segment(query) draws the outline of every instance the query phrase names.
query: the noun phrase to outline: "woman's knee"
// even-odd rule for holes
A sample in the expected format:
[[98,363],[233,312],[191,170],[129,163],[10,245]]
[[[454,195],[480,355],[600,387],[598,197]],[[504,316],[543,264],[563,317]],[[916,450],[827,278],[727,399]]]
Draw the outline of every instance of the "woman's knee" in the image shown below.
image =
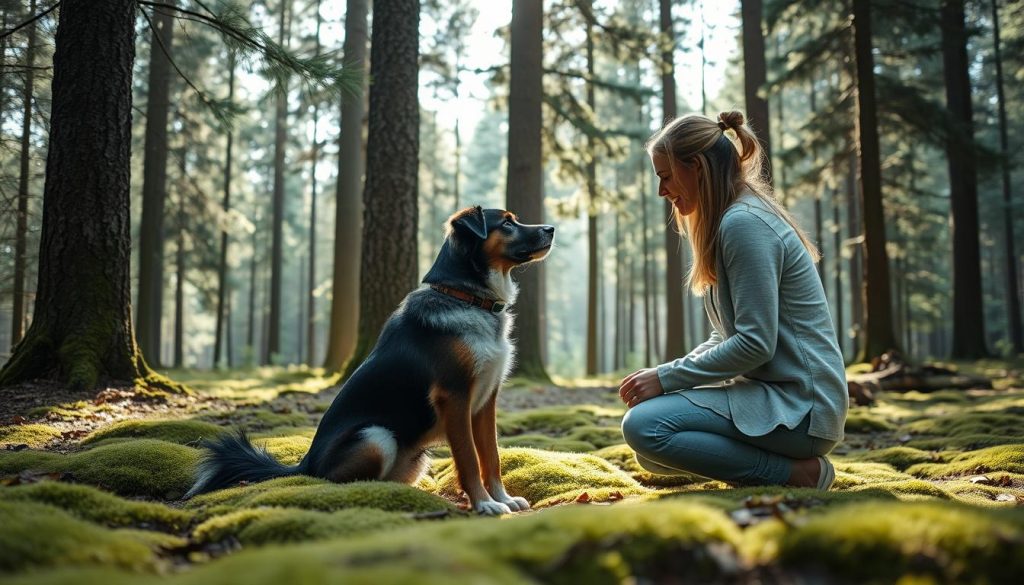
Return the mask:
[[621,428],[623,436],[627,444],[636,451],[644,451],[650,448],[657,440],[656,431],[661,421],[660,410],[656,403],[658,398],[652,398],[637,405],[628,410],[622,420]]

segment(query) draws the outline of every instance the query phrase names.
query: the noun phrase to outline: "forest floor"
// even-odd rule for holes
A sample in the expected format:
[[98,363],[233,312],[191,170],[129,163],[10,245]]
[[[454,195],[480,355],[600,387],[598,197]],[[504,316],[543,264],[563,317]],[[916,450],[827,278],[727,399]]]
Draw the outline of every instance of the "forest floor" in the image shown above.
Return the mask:
[[21,399],[0,407],[0,581],[11,583],[195,584],[222,583],[547,583],[689,582],[714,583],[875,582],[1019,582],[1024,574],[1024,380],[1017,364],[982,362],[959,366],[994,379],[996,390],[884,393],[874,406],[851,408],[846,439],[833,454],[838,472],[833,492],[779,488],[734,488],[694,476],[658,477],[640,469],[622,439],[619,424],[624,411],[612,378],[545,386],[514,379],[500,394],[498,422],[506,487],[533,502],[534,510],[500,518],[483,518],[467,513],[446,448],[434,450],[432,472],[414,487],[373,481],[341,485],[300,476],[241,486],[181,502],[199,457],[198,442],[240,426],[283,462],[297,462],[308,448],[318,421],[338,389],[318,370],[280,368],[224,372],[170,371],[169,376],[192,387],[195,395],[161,400],[118,388],[52,405]]

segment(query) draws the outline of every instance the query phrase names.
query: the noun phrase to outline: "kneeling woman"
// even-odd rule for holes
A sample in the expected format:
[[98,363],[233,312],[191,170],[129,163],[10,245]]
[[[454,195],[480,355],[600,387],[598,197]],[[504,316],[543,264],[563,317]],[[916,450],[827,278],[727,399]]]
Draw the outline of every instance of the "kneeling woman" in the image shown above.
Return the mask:
[[829,489],[835,477],[834,467],[825,456],[842,438],[848,403],[844,364],[820,279],[814,265],[820,255],[790,215],[774,199],[762,175],[762,154],[754,133],[745,125],[741,112],[727,112],[716,121],[697,114],[673,120],[649,140],[647,150],[659,179],[658,195],[672,202],[676,222],[690,243],[694,259],[686,282],[694,294],[701,297],[714,329],[710,338],[685,356],[654,368],[640,370],[623,379],[619,394],[629,408],[621,426],[626,441],[635,450],[638,462],[651,472],[665,474],[692,473],[740,485],[788,485]]

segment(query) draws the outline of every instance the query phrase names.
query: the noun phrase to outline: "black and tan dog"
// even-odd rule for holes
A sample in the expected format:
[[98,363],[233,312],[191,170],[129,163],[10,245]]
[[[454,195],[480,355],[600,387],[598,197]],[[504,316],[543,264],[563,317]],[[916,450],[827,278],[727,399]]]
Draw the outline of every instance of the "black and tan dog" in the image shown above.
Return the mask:
[[495,407],[497,393],[512,364],[514,350],[508,338],[513,319],[506,309],[517,294],[510,272],[515,267],[545,258],[554,240],[554,226],[523,224],[509,211],[476,207],[459,211],[448,220],[446,238],[435,262],[423,280],[425,285],[409,294],[387,321],[371,354],[345,383],[321,421],[308,453],[297,466],[283,466],[264,450],[254,447],[243,434],[228,436],[207,445],[209,452],[198,470],[196,482],[186,497],[239,484],[293,474],[305,474],[340,482],[375,479],[414,483],[428,465],[427,447],[448,440],[460,482],[477,512],[496,515],[530,508],[525,499],[508,495],[502,483],[496,438]]

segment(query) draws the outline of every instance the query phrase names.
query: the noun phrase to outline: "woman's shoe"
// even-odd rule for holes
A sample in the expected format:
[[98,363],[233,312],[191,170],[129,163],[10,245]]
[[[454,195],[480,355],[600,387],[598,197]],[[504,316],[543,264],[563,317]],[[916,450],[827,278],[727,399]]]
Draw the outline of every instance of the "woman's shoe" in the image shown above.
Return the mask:
[[835,468],[828,458],[824,456],[820,456],[816,458],[819,460],[820,468],[819,476],[816,488],[819,490],[826,491],[830,489],[835,479]]

